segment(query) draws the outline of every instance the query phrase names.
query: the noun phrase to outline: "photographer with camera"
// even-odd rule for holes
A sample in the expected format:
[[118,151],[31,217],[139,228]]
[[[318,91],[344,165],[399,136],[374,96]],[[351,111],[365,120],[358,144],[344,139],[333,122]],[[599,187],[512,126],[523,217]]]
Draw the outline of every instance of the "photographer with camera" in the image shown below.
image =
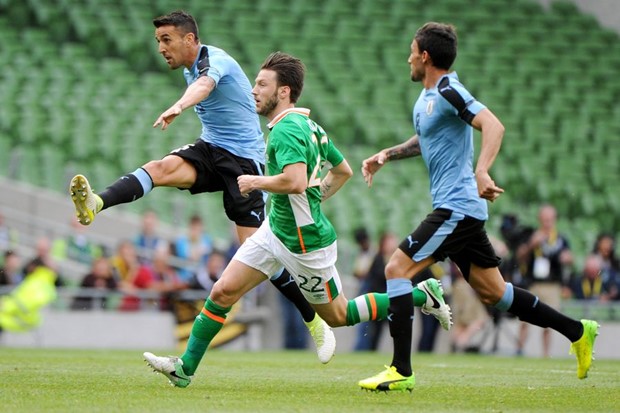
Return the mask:
[[[572,269],[573,257],[568,240],[558,232],[556,227],[557,215],[556,209],[552,205],[546,204],[540,207],[538,217],[540,227],[532,233],[527,242],[520,245],[517,250],[517,258],[526,270],[524,274],[525,281],[529,284],[529,290],[547,304],[555,309],[559,309],[564,289],[568,289]],[[551,333],[550,329],[544,329],[542,334],[543,342],[543,357],[549,357]],[[522,354],[527,337],[527,324],[522,322],[520,332],[517,353]]]

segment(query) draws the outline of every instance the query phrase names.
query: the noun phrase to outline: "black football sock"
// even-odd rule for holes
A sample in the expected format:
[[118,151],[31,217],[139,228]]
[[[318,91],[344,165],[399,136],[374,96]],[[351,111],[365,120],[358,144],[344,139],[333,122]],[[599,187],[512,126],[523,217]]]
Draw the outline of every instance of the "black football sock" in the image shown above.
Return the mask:
[[583,326],[581,322],[568,317],[539,300],[538,297],[528,291],[518,287],[514,287],[514,296],[512,306],[507,310],[516,316],[521,320],[534,325],[544,328],[552,328],[565,336],[572,342],[576,341],[583,335]]
[[412,376],[411,360],[412,322],[414,311],[413,297],[411,293],[405,294],[390,298],[390,304],[388,312],[389,327],[390,333],[393,339],[394,347],[393,359],[391,365],[395,367],[400,374],[404,376]]
[[271,283],[290,301],[294,304],[302,316],[303,320],[306,322],[311,322],[315,316],[315,310],[310,305],[301,292],[293,278],[287,270],[285,269],[279,277],[275,279],[270,279]]
[[[148,193],[153,185],[151,178],[145,170],[140,168],[133,173],[125,175],[109,186],[103,191],[98,194],[103,201],[103,209],[105,209],[120,204],[132,202],[142,197],[145,193],[146,188]],[[135,175],[139,173],[139,177]]]

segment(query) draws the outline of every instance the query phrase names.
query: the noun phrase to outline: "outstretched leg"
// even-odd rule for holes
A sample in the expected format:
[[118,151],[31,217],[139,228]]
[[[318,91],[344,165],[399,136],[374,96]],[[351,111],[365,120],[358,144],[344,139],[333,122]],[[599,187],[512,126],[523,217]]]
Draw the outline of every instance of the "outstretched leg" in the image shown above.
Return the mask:
[[90,225],[98,213],[107,208],[120,204],[132,202],[146,195],[156,186],[170,186],[180,188],[190,188],[196,179],[196,170],[192,164],[180,157],[173,155],[169,155],[160,160],[150,162],[131,173],[123,176],[99,193],[94,193],[86,177],[82,175],[77,175],[71,180],[70,193],[75,206],[77,218],[82,225]]
[[587,320],[579,321],[568,317],[539,300],[537,296],[526,290],[504,282],[497,268],[482,268],[472,264],[469,282],[478,293],[485,304],[492,305],[502,311],[507,311],[516,316],[523,321],[544,328],[552,328],[566,337],[571,343],[571,352],[576,354],[578,366],[577,376],[581,379],[585,378],[591,365],[595,338],[598,334],[599,325],[595,321]]

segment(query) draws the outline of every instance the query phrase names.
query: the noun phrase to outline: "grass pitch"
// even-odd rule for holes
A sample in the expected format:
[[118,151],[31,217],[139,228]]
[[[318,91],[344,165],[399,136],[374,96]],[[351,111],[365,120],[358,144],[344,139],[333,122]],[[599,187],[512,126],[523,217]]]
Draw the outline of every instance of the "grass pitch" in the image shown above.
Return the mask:
[[250,412],[533,412],[607,412],[620,411],[620,360],[596,360],[587,380],[577,380],[575,372],[577,363],[572,359],[536,359],[470,355],[414,355],[414,369],[416,373],[416,389],[411,393],[373,393],[360,390],[356,384],[358,380],[379,372],[390,360],[390,354],[373,353],[339,354],[327,365],[321,365],[312,352],[260,352],[256,353],[209,351],[192,384],[186,389],[172,388],[162,375],[155,375],[146,366],[139,351],[108,351],[11,349],[1,348],[0,353],[0,411],[9,412]]

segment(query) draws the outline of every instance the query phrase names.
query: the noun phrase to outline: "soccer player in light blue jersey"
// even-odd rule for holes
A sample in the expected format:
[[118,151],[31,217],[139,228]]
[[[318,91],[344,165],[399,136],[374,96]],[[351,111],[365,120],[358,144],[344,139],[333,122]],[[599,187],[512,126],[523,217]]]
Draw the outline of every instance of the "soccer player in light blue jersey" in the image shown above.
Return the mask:
[[[222,191],[224,207],[228,218],[236,223],[238,237],[241,243],[258,229],[265,218],[265,196],[260,190],[242,196],[237,183],[238,175],[263,175],[265,160],[265,144],[254,102],[251,83],[237,62],[223,50],[200,42],[196,20],[189,14],[181,10],[153,19],[158,50],[172,70],[182,67],[188,87],[180,99],[158,117],[153,126],[165,129],[186,109],[193,107],[202,124],[202,133],[194,143],[178,148],[160,160],[153,160],[119,179],[98,194],[93,193],[86,177],[77,174],[71,181],[70,191],[78,219],[84,225],[90,225],[98,213],[107,208],[139,199],[158,186],[174,187],[187,190],[192,194]],[[280,276],[275,275],[271,280],[278,290],[296,305],[309,328],[318,347],[326,340],[333,341],[333,333],[307,302],[287,272]]]
[[[504,192],[488,174],[499,151],[505,128],[492,112],[474,98],[459,81],[455,72],[449,72],[457,54],[457,36],[453,26],[431,22],[419,28],[413,40],[408,60],[412,82],[422,82],[424,87],[413,109],[414,136],[402,144],[384,149],[363,161],[362,172],[368,185],[372,185],[373,175],[388,162],[421,155],[429,171],[433,210],[410,235],[405,238],[390,259],[385,270],[390,307],[389,327],[394,344],[393,358],[390,366],[379,374],[359,382],[362,388],[375,391],[412,391],[415,381],[411,365],[411,345],[413,310],[411,298],[412,283],[410,279],[432,263],[449,258],[454,262],[485,304],[510,312],[524,321],[544,328],[551,327],[571,340],[571,350],[577,357],[577,376],[581,379],[586,377],[591,364],[594,342],[599,326],[595,321],[585,320],[578,321],[565,316],[544,303],[529,292],[504,281],[498,269],[500,261],[490,243],[484,228],[487,217],[487,201],[494,201]],[[473,128],[481,131],[481,150],[475,169],[473,165]]]

